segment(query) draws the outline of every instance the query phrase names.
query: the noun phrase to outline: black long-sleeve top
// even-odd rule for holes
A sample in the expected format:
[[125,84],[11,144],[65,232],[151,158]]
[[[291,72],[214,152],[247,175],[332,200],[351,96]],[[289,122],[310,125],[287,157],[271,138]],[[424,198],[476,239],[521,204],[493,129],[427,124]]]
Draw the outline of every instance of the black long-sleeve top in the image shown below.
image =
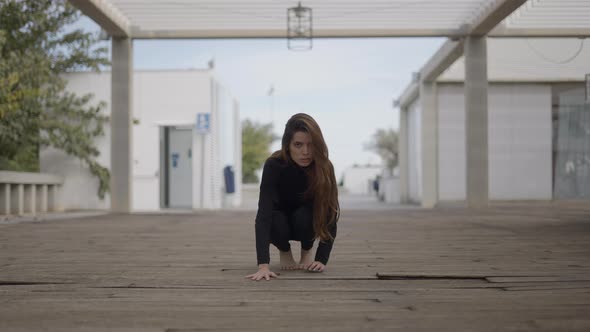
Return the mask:
[[[263,170],[255,229],[257,257],[258,264],[268,264],[270,260],[269,250],[272,215],[273,210],[278,210],[283,212],[287,215],[304,205],[312,206],[313,202],[304,196],[307,186],[307,179],[306,170],[295,163],[272,157],[266,160]],[[333,239],[328,241],[320,241],[315,257],[316,261],[327,264],[334,241]],[[332,223],[329,232],[335,240],[337,230],[336,223]]]

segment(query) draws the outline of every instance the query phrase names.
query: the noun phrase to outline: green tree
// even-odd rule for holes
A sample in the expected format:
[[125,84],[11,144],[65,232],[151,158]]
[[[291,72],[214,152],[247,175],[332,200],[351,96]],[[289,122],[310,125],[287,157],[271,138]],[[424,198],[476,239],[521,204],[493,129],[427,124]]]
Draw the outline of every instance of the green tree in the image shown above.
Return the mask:
[[80,159],[88,166],[92,174],[99,178],[99,197],[103,198],[109,187],[109,171],[95,160],[99,153],[94,142],[95,138],[104,135],[103,126],[108,119],[100,113],[105,104],[100,102],[97,106],[89,106],[91,95],[78,96],[65,90],[66,84],[62,74],[77,70],[99,70],[100,66],[108,65],[107,48],[97,47],[98,35],[72,29],[70,25],[79,19],[81,13],[64,0],[0,0],[0,169],[24,171],[39,171],[39,149],[48,146],[54,147]]
[[397,166],[398,162],[398,136],[397,132],[390,128],[388,129],[378,129],[373,135],[371,141],[367,144],[365,146],[366,149],[373,151],[379,155],[382,159],[388,169],[393,170]]
[[270,153],[270,147],[272,143],[276,138],[272,132],[272,124],[258,124],[247,119],[242,122],[242,163],[243,183],[255,183],[259,181],[256,171],[262,167],[264,162],[268,157]]

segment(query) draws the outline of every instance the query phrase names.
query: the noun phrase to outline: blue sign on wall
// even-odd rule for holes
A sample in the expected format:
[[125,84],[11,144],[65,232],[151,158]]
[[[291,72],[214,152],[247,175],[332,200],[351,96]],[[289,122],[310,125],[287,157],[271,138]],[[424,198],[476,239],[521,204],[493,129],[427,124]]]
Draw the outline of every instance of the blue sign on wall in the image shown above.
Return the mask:
[[172,153],[172,166],[173,168],[177,168],[178,167],[179,155],[180,157],[179,153]]
[[210,130],[210,113],[197,113],[196,122],[196,129],[197,133],[204,134],[208,134]]

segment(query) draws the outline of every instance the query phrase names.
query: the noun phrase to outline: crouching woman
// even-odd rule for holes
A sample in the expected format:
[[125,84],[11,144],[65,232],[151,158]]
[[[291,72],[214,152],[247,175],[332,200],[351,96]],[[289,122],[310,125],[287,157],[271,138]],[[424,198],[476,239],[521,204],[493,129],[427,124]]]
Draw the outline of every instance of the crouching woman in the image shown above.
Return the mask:
[[[291,117],[286,124],[282,139],[281,150],[274,152],[266,161],[263,170],[257,214],[255,224],[256,247],[258,266],[258,271],[245,277],[256,281],[264,279],[268,280],[278,276],[269,269],[270,257],[269,248],[272,243],[279,251],[281,269],[287,270],[302,269],[314,272],[324,271],[330,255],[337,232],[337,223],[339,216],[339,207],[337,186],[333,166],[328,157],[328,150],[320,129],[315,120],[309,115],[301,113]],[[300,262],[295,262],[289,241],[297,241],[301,243]],[[319,242],[315,255],[311,252],[316,238]]]

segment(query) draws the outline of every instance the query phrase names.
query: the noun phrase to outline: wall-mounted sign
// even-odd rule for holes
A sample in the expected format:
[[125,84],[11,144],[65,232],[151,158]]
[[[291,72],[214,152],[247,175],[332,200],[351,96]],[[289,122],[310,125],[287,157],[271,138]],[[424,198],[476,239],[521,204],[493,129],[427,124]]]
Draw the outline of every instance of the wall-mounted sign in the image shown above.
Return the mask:
[[197,133],[202,134],[208,134],[210,131],[210,113],[197,113],[196,118],[196,129]]
[[179,153],[172,153],[172,166],[173,168],[177,168],[178,166],[179,157],[180,157]]

